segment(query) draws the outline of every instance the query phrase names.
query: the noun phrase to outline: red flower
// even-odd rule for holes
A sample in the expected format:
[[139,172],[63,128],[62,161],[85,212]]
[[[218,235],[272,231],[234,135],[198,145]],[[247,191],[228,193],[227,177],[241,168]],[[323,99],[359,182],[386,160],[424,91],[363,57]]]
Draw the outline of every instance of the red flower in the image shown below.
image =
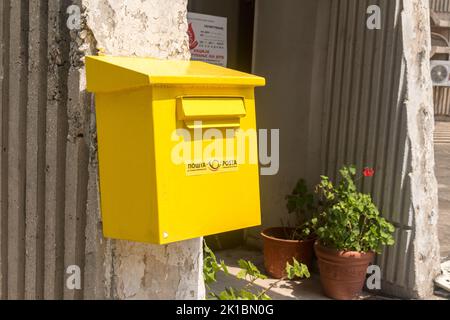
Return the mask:
[[374,169],[372,168],[367,168],[369,167],[365,168],[364,167],[363,174],[366,177],[373,177],[375,173]]

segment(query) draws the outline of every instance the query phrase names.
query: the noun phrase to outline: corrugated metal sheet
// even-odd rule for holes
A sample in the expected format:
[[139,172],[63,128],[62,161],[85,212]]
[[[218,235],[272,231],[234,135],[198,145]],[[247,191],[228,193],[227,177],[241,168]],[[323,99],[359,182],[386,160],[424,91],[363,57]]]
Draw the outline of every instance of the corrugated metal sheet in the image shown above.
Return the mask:
[[450,0],[430,0],[430,8],[436,12],[441,13],[449,13],[450,11]]
[[406,134],[406,114],[402,102],[404,73],[402,61],[402,38],[400,25],[401,13],[401,0],[381,0],[376,2],[382,9],[383,26],[381,30],[370,30],[365,26],[368,6],[374,4],[374,1],[350,0],[332,0],[328,67],[328,77],[325,89],[326,94],[324,132],[323,137],[323,172],[335,179],[339,168],[345,164],[356,164],[360,169],[366,166],[375,168],[376,174],[373,179],[362,179],[357,182],[364,192],[370,192],[381,211],[397,228],[395,246],[387,248],[377,261],[382,270],[385,291],[399,293],[408,291],[411,286],[411,276],[409,267],[412,256],[411,238],[413,223],[410,218],[409,209],[409,199],[410,193],[405,166],[408,162],[408,152]]
[[[0,52],[1,141],[2,145],[0,173],[1,182],[0,247],[0,299],[61,299],[92,298],[102,296],[96,292],[99,266],[103,263],[98,246],[98,207],[96,199],[92,199],[93,191],[88,196],[88,188],[95,187],[95,159],[89,159],[89,136],[85,134],[84,124],[90,122],[90,101],[82,100],[89,95],[80,94],[79,71],[71,65],[70,36],[66,23],[66,9],[74,2],[69,0],[29,1],[1,0],[0,5],[0,42],[2,46]],[[82,269],[82,289],[74,291],[66,288],[66,267],[76,264]],[[68,135],[73,132],[78,132],[76,137]],[[76,118],[82,121],[70,121]]]
[[450,88],[444,87],[436,87],[433,89],[434,97],[434,104],[435,116],[440,117],[450,117]]
[[[435,115],[439,117],[445,116],[450,118],[450,89],[443,87],[436,87],[433,89],[434,93],[434,101]],[[442,14],[441,17],[443,19],[448,19],[448,14],[450,14],[450,0],[430,0],[430,9]],[[450,40],[450,34],[448,30],[444,29],[436,29],[431,31],[441,34],[448,40]],[[440,59],[449,59],[445,56],[440,57],[436,56],[435,58]]]

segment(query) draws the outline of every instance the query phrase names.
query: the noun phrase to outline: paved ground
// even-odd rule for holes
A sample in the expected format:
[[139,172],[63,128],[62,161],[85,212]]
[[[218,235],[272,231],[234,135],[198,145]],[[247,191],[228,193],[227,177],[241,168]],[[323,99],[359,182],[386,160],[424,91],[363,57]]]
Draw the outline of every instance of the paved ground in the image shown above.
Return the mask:
[[435,144],[436,166],[436,174],[439,186],[439,235],[441,250],[441,257],[445,260],[450,259],[450,122],[436,122]]
[[[213,292],[218,293],[222,291],[226,288],[232,287],[236,289],[242,289],[249,281],[240,280],[236,276],[240,269],[237,265],[237,261],[240,259],[248,260],[254,263],[262,273],[265,273],[263,262],[263,256],[261,251],[245,248],[238,248],[236,249],[225,250],[216,252],[217,259],[223,259],[227,265],[230,275],[227,276],[222,273],[218,274],[217,282],[211,285],[209,292]],[[269,291],[268,294],[273,300],[329,300],[322,292],[317,266],[313,270],[311,278],[305,280],[293,281],[283,281]],[[358,300],[394,300],[395,298],[385,297],[368,293],[362,293]],[[268,288],[278,280],[270,279],[265,280],[259,280],[255,283],[258,292]],[[437,290],[436,295],[428,298],[432,300],[445,300],[450,299],[449,293],[444,290]]]
[[[240,270],[236,263],[240,259],[248,260],[255,264],[262,273],[265,273],[263,262],[263,257],[261,252],[243,248],[239,248],[217,252],[218,258],[223,259],[227,265],[231,276],[226,276],[221,273],[218,277],[218,282],[211,286],[211,291],[217,293],[223,291],[226,287],[243,288],[248,282],[244,280],[237,279],[236,275]],[[267,293],[269,296],[276,300],[313,300],[328,299],[321,293],[320,283],[317,276],[313,276],[312,278],[302,281],[284,281]],[[269,279],[266,280],[258,280],[256,283],[258,290],[262,289],[266,289],[277,280]]]

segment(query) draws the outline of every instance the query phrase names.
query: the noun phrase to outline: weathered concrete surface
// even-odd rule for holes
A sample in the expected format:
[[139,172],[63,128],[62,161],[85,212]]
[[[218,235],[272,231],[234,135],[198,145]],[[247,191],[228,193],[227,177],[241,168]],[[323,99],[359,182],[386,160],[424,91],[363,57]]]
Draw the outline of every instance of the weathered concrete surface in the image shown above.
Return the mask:
[[409,146],[410,161],[408,168],[411,190],[411,197],[410,212],[414,222],[413,237],[413,251],[411,271],[412,275],[411,281],[413,285],[410,292],[411,297],[422,298],[430,297],[433,293],[433,279],[440,273],[440,259],[437,227],[438,217],[438,196],[437,183],[434,170],[435,164],[433,138],[434,122],[432,96],[432,87],[430,79],[429,56],[431,47],[430,38],[429,0],[412,1],[404,0],[402,16],[403,51],[406,76],[404,102],[407,115],[407,142]]
[[114,275],[115,280],[114,291],[114,297],[121,299],[175,299],[179,300],[186,299],[204,299],[204,287],[202,275],[202,243],[198,238],[165,246],[156,246],[120,241],[116,241],[114,255]]
[[[164,0],[154,0],[144,1],[136,0],[123,2],[110,0],[87,0],[82,2],[86,9],[86,31],[93,36],[98,50],[105,54],[116,55],[131,55],[152,57],[164,59],[189,59],[190,55],[188,47],[186,11],[187,0],[168,1]],[[106,279],[111,276],[111,282],[106,281],[106,290],[110,286],[109,297],[123,299],[204,299],[204,287],[202,275],[202,240],[197,238],[192,240],[164,246],[159,246],[121,241],[113,241],[109,244],[110,250],[106,250],[106,264],[111,263],[112,268],[106,268]]]
[[99,46],[105,54],[147,56],[151,57],[177,59],[190,59],[188,44],[188,40],[185,31],[187,27],[186,12],[187,0],[177,0],[173,1],[155,0],[146,1],[134,0],[130,1],[94,0],[84,0],[84,4],[88,10],[87,21],[89,28],[93,30]]

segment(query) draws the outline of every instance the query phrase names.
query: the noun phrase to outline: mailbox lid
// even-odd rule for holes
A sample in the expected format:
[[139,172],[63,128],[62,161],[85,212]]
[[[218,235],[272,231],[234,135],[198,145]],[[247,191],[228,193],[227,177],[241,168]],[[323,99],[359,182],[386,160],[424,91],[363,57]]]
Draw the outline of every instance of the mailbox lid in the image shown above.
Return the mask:
[[146,86],[159,85],[212,85],[245,86],[265,86],[265,78],[214,65],[198,61],[170,60],[162,60],[150,58],[126,57],[100,56],[86,56],[87,82],[87,89],[91,92],[111,92],[124,90]]

